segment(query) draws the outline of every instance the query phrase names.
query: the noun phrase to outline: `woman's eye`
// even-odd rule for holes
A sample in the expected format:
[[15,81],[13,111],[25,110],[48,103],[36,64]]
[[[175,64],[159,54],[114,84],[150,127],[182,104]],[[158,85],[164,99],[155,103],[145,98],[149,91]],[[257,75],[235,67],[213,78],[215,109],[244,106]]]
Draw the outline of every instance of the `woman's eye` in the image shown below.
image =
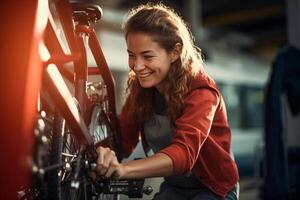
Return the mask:
[[144,58],[149,60],[150,59],[154,57],[154,56],[147,55],[145,56],[144,57]]
[[134,55],[130,55],[129,53],[128,57],[132,59],[132,58],[136,58],[135,57]]

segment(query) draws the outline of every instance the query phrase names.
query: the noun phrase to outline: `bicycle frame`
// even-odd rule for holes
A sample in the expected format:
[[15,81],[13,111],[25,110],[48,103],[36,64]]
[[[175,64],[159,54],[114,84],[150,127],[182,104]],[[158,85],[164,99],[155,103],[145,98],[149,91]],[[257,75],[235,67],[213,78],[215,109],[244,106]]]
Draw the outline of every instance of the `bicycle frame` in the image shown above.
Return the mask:
[[[51,96],[58,102],[58,107],[65,115],[65,117],[72,130],[75,134],[80,143],[91,145],[92,143],[92,139],[88,132],[86,125],[88,109],[85,106],[89,104],[86,92],[87,75],[96,74],[101,73],[104,81],[107,86],[109,102],[109,108],[111,112],[109,116],[111,121],[113,124],[113,129],[117,131],[115,103],[115,82],[107,64],[101,48],[96,37],[95,31],[90,27],[84,24],[77,24],[75,28],[72,19],[72,11],[68,2],[66,1],[58,1],[56,4],[57,13],[63,28],[68,43],[70,48],[70,55],[65,55],[60,45],[58,45],[58,39],[50,23],[49,22],[46,31],[46,38],[45,42],[50,44],[49,46],[51,53],[55,52],[60,54],[52,57],[44,64],[47,65],[46,75],[47,89],[52,92]],[[61,65],[62,63],[69,61],[74,61],[74,72],[75,96],[79,104],[82,109],[83,117],[80,114],[78,109],[73,101],[71,100],[72,96],[69,92],[66,86],[62,86],[63,81],[58,72],[52,64],[50,67],[50,63],[56,64],[61,73],[67,75],[65,76],[71,78],[72,76],[66,72]],[[89,39],[88,44],[95,59],[98,68],[88,68],[87,63],[86,47],[84,45],[85,36],[82,34],[89,35]]]
[[[64,83],[61,74],[75,83],[75,95],[81,107],[89,104],[86,92],[86,82],[88,74],[97,74],[101,73],[107,86],[110,91],[109,96],[109,105],[111,112],[109,116],[114,128],[117,128],[116,120],[115,101],[115,89],[113,77],[112,77],[93,29],[84,26],[78,25],[76,29],[79,32],[85,32],[91,35],[89,44],[97,63],[97,68],[91,69],[87,68],[85,48],[83,45],[83,38],[75,33],[75,27],[72,20],[72,10],[67,0],[53,1],[52,3],[56,7],[59,19],[62,24],[68,44],[70,48],[70,54],[65,54],[56,35],[51,18],[54,18],[49,11],[48,1],[44,0],[34,0],[26,3],[26,9],[22,6],[20,2],[12,0],[10,4],[5,5],[5,9],[12,13],[18,12],[24,19],[21,24],[18,18],[13,18],[10,22],[17,26],[10,29],[12,36],[8,34],[8,38],[13,37],[9,42],[13,43],[16,33],[22,32],[21,41],[26,40],[26,42],[20,43],[20,47],[13,46],[7,54],[16,55],[19,59],[10,59],[6,64],[8,69],[6,73],[8,76],[3,78],[5,85],[11,81],[19,84],[9,88],[13,91],[3,90],[4,94],[12,98],[7,100],[4,96],[1,101],[1,110],[8,115],[1,129],[7,133],[1,135],[5,144],[1,145],[3,158],[6,162],[1,166],[1,172],[6,173],[2,177],[1,182],[2,190],[1,188],[2,197],[6,199],[14,199],[21,186],[29,187],[31,180],[31,162],[34,126],[36,118],[38,99],[39,92],[41,88],[42,76],[43,71],[45,84],[52,98],[57,102],[57,106],[78,140],[82,145],[93,146],[93,141],[86,124],[89,108],[85,108],[81,113],[72,99],[72,96]],[[75,74],[68,72],[63,66],[63,64],[70,61],[74,63]],[[2,181],[2,180],[15,180],[12,185]],[[47,51],[51,57],[47,59]],[[41,55],[44,50],[45,55]]]

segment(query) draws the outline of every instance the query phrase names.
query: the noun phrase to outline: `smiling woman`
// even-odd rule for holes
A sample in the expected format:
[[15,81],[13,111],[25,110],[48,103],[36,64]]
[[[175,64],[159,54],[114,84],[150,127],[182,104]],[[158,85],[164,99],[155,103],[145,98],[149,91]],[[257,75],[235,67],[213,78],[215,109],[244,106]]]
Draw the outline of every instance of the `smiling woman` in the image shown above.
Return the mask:
[[151,148],[155,154],[146,158],[123,163],[119,163],[113,151],[107,148],[98,147],[97,151],[99,156],[97,170],[101,176],[123,179],[154,177],[165,177],[158,194],[154,196],[154,200],[165,199],[191,199],[195,200],[210,199],[238,199],[237,189],[238,173],[236,164],[231,155],[231,134],[228,122],[224,100],[214,80],[207,75],[203,68],[200,51],[194,44],[193,38],[181,17],[170,8],[160,4],[145,4],[132,9],[124,26],[125,37],[127,46],[129,71],[127,90],[128,94],[126,101],[119,118],[122,140],[122,148],[124,156],[129,156],[141,137],[146,152]]
[[[140,33],[130,33],[127,37],[127,44],[129,56],[129,64],[130,68],[134,71],[140,83],[143,88],[149,88],[154,86],[157,90],[163,91],[162,84],[163,86],[163,81],[167,75],[170,68],[172,62],[178,59],[180,51],[177,49],[169,53],[164,49],[156,42],[152,40],[151,36]],[[178,47],[182,46],[178,44]]]

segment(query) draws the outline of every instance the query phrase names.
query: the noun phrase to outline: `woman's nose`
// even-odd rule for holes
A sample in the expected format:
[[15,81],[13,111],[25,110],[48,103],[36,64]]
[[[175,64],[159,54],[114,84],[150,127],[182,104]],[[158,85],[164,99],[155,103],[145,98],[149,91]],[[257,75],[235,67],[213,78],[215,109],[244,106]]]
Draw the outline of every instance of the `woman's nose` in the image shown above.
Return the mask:
[[134,68],[132,68],[136,71],[138,71],[144,69],[144,63],[142,62],[137,62],[134,64]]

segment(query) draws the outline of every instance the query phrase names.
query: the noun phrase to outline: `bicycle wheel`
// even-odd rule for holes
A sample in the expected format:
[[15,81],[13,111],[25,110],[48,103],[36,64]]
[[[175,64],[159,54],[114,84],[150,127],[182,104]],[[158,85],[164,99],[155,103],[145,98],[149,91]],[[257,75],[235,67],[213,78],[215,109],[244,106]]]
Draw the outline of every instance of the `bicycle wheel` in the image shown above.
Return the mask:
[[[79,168],[78,174],[76,178],[74,176],[76,172],[75,168],[77,164],[82,165],[81,163],[77,163],[80,153],[80,147],[73,134],[65,125],[65,120],[56,112],[52,123],[51,140],[51,146],[49,156],[49,166],[54,168],[46,172],[46,179],[48,199],[69,200],[73,199],[94,200],[118,200],[120,195],[114,194],[104,194],[99,186],[101,184],[97,183],[99,189],[96,191],[92,180],[89,176],[88,171],[81,165]],[[94,106],[93,108],[90,126],[90,133],[94,135],[95,143],[112,147],[113,141],[111,125],[109,125],[109,121],[103,109],[99,106]],[[78,184],[77,189],[76,184]]]
[[55,167],[46,174],[46,179],[48,191],[48,199],[67,200],[80,199],[87,200],[96,199],[92,196],[96,196],[92,191],[92,183],[79,158],[80,156],[80,147],[76,139],[72,133],[65,125],[65,121],[60,115],[56,113],[54,118],[52,130],[50,157],[50,161],[49,165]]
[[[50,157],[49,165],[61,165],[62,163],[62,154],[61,154],[63,146],[63,137],[65,126],[65,120],[59,115],[57,111],[55,113],[52,129],[51,148],[49,157]],[[55,168],[47,173],[47,179],[48,195],[49,199],[60,199],[61,195],[61,193],[60,180],[58,176],[60,171],[60,168]]]
[[[108,117],[103,106],[99,105],[95,105],[92,110],[91,118],[90,122],[89,129],[90,134],[92,134],[94,140],[94,144],[97,146],[104,146],[112,148],[110,149],[114,149],[116,148],[115,144],[115,140],[113,130]],[[115,194],[105,194],[101,193],[101,187],[100,189],[100,193],[98,197],[99,200],[117,200],[119,199],[119,195]]]
[[34,146],[33,151],[34,149],[32,168],[32,188],[27,189],[25,188],[23,189],[25,190],[18,194],[19,199],[35,199],[42,200],[47,199],[48,195],[47,185],[45,179],[45,171],[49,165],[49,153],[51,136],[52,123],[52,119],[46,116],[45,112],[39,112],[35,125],[34,132],[35,139],[34,140]]

